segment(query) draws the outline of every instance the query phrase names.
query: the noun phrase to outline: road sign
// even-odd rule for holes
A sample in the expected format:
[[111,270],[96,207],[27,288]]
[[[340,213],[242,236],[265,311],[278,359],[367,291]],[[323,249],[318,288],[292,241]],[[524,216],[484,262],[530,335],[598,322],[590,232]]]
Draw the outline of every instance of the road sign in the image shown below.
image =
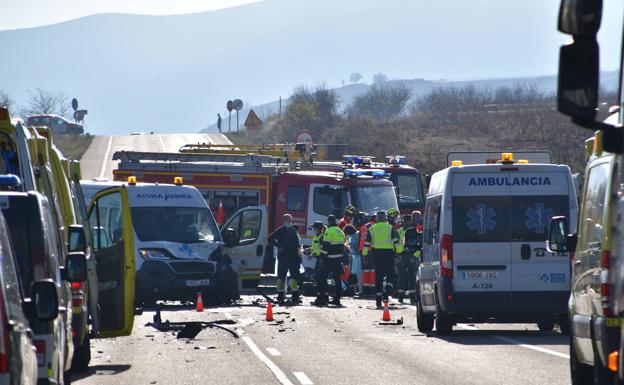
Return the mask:
[[235,99],[233,102],[233,109],[237,111],[241,111],[239,110],[243,109],[243,104],[242,100],[238,99]]
[[75,98],[73,98],[71,103],[72,105],[73,110],[75,111],[77,110],[79,105],[78,104],[78,100]]
[[233,101],[232,100],[228,100],[226,104],[226,109],[227,107],[228,112],[230,112],[234,109],[233,105]]
[[243,125],[249,129],[253,129],[257,128],[262,125],[262,122],[252,108],[249,112],[247,117]]
[[312,134],[310,131],[306,130],[301,130],[297,135],[295,141],[295,143],[307,143],[311,144],[313,143],[313,139]]

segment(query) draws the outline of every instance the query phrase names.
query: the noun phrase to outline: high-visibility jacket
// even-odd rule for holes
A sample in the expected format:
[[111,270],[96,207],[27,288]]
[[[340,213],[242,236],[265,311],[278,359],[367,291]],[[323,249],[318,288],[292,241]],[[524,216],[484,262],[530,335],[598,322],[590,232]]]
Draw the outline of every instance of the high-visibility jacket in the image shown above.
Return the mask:
[[322,249],[322,253],[329,258],[342,258],[344,253],[344,248],[346,240],[346,237],[343,231],[336,225],[331,225],[333,226],[328,227],[323,236]]
[[315,235],[312,239],[312,241],[310,251],[310,256],[317,258],[321,256],[322,251],[323,233],[318,234],[320,235]]
[[397,229],[398,239],[398,247],[396,248],[396,252],[400,254],[404,252],[405,243],[405,239],[406,229],[402,226]]
[[376,223],[375,219],[374,219],[369,222],[361,226],[359,230],[359,239],[358,250],[361,254],[363,251],[366,240],[369,228]]
[[377,250],[389,250],[396,251],[399,247],[399,240],[397,232],[393,225],[392,225],[387,222],[378,222],[368,229],[367,237],[362,254],[367,257],[370,248]]

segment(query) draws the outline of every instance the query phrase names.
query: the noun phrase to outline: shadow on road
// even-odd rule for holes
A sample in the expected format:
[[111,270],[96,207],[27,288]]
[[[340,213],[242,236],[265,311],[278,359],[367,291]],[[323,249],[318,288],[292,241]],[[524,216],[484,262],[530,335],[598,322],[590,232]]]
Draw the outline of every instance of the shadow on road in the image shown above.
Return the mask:
[[95,375],[116,375],[124,372],[130,369],[132,365],[120,365],[113,364],[109,365],[97,365],[89,367],[87,371],[79,373],[72,373],[72,381],[80,380]]
[[452,343],[464,345],[516,345],[520,343],[539,345],[564,346],[569,344],[569,337],[563,335],[555,331],[547,332],[528,330],[496,330],[492,329],[484,330],[468,330],[454,329],[452,334],[447,336],[439,336],[435,331],[427,334],[428,337],[437,338]]

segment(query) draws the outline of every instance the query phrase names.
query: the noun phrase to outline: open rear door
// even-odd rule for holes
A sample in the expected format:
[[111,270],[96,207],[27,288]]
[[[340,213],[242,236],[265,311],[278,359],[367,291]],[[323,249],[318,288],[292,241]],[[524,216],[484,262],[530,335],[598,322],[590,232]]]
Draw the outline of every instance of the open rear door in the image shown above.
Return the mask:
[[134,311],[135,279],[135,263],[134,234],[127,196],[124,188],[109,189],[95,195],[89,214],[89,223],[92,228],[93,246],[97,263],[97,272],[99,283],[99,293],[98,297],[100,325],[100,337],[104,338],[130,335],[133,327]]
[[232,260],[232,265],[235,271],[239,274],[240,282],[240,290],[253,289],[257,287],[263,266],[266,251],[268,222],[266,206],[251,206],[240,209],[230,217],[223,227],[223,229],[231,228],[236,232],[238,245],[229,249],[228,254]]

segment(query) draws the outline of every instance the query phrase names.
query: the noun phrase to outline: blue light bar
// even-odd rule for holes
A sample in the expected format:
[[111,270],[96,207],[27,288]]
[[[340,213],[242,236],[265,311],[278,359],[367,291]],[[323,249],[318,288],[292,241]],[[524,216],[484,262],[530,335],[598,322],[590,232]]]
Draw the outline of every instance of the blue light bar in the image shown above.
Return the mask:
[[18,175],[10,174],[6,174],[4,175],[0,175],[0,187],[17,187],[21,186],[21,180]]
[[347,177],[370,176],[374,178],[378,178],[389,177],[389,174],[385,170],[377,169],[345,169],[344,172],[344,176]]

